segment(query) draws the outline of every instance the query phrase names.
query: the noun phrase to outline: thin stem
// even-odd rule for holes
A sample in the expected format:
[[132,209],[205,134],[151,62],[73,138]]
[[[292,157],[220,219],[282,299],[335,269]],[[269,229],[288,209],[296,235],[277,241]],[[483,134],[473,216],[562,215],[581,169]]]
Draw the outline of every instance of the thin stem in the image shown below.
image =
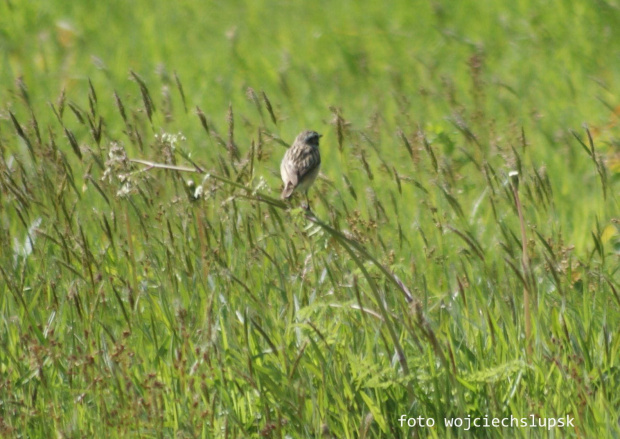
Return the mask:
[[526,350],[528,361],[531,357],[532,353],[532,338],[531,340],[532,329],[530,305],[530,292],[528,287],[530,278],[530,263],[527,251],[527,240],[525,224],[522,206],[520,200],[518,189],[519,183],[519,177],[517,172],[511,172],[509,175],[520,223],[522,247],[522,257],[521,262],[525,280],[523,296],[524,306],[524,311],[526,344]]

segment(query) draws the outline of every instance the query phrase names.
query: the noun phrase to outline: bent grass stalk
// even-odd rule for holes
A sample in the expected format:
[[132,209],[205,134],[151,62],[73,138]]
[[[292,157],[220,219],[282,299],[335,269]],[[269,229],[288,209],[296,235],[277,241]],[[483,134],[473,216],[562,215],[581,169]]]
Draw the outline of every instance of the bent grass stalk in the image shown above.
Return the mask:
[[[417,302],[401,280],[392,273],[366,250],[361,244],[352,240],[319,219],[311,213],[306,213],[305,218],[316,224],[331,235],[347,252],[363,274],[371,288],[375,300],[379,308],[382,320],[386,325],[405,378],[410,375],[410,369],[394,325],[375,280],[369,273],[357,253],[377,267],[392,284],[403,293],[405,300],[409,303]],[[212,178],[246,191],[245,198],[266,203],[281,209],[287,209],[287,204],[281,201],[257,192],[243,185],[222,177],[209,173],[206,178]],[[205,173],[198,167],[193,168],[162,164],[139,159],[130,159],[130,161],[148,166],[141,171],[148,171],[152,169],[166,169],[184,172]],[[407,390],[410,403],[414,398],[414,390],[410,382],[407,382]],[[435,340],[429,340],[442,359],[446,359]],[[421,306],[415,304],[416,309],[421,313]]]

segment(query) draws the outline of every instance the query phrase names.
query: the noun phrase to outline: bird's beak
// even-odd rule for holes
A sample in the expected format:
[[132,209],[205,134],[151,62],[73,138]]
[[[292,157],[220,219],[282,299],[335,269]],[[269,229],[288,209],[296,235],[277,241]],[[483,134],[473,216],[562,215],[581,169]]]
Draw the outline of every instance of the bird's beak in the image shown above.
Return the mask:
[[319,136],[318,134],[319,138],[323,137],[323,134],[319,134]]

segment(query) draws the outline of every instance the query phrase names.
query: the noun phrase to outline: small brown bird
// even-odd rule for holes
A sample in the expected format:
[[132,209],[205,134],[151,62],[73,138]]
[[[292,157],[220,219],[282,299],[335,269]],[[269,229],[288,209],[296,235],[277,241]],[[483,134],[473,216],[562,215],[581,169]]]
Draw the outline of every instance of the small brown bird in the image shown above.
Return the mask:
[[289,199],[295,190],[305,193],[307,203],[308,199],[307,194],[309,188],[315,180],[319,172],[321,161],[319,150],[319,138],[323,136],[314,131],[306,130],[299,134],[291,147],[287,150],[281,163],[280,171],[282,179],[284,183],[284,188],[281,195],[282,199]]

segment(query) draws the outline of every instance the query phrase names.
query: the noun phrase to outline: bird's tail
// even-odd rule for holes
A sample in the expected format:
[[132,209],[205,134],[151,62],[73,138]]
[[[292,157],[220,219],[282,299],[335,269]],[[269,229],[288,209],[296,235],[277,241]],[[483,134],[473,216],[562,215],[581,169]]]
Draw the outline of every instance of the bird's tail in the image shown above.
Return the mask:
[[288,182],[284,188],[282,192],[281,197],[283,199],[287,199],[291,197],[293,193],[295,188],[293,184],[290,182]]

